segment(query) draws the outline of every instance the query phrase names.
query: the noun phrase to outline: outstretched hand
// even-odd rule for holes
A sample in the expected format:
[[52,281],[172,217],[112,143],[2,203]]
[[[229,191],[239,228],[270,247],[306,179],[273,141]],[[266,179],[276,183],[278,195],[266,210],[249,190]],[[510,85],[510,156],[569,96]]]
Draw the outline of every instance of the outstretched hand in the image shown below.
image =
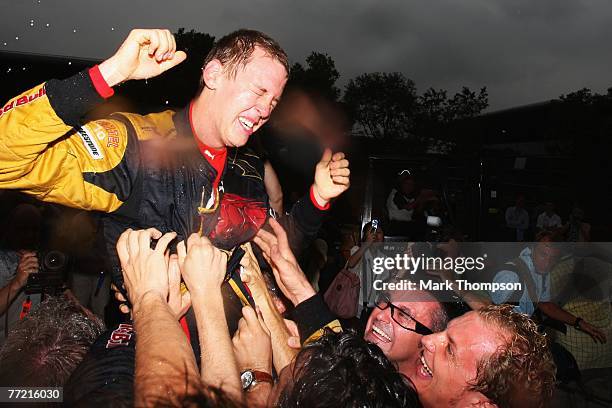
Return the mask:
[[316,293],[303,272],[290,248],[286,233],[281,225],[274,219],[270,217],[269,222],[274,234],[261,228],[253,240],[262,250],[263,255],[271,266],[277,284],[285,296],[291,301],[294,306],[311,297]]
[[182,62],[186,59],[186,54],[182,51],[176,51],[176,43],[173,35],[169,30],[161,29],[133,29],[114,55],[99,65],[100,72],[107,83],[111,87],[122,82],[133,79],[145,79],[157,76]]
[[595,327],[589,323],[583,320],[579,325],[580,329],[586,333],[592,338],[595,343],[599,343],[604,344],[607,342],[607,338],[604,332]]

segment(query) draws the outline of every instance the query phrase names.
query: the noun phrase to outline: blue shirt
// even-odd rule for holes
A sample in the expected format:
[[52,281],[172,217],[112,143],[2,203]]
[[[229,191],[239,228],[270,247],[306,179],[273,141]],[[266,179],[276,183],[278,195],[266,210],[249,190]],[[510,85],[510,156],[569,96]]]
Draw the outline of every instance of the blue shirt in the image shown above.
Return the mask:
[[[551,285],[549,273],[536,273],[532,258],[532,249],[528,247],[521,251],[519,256],[525,263],[530,273],[535,285],[535,293],[536,299],[532,300],[528,291],[526,282],[521,282],[517,272],[509,270],[501,270],[494,276],[493,283],[521,283],[523,291],[518,304],[515,308],[516,311],[531,316],[535,310],[535,306],[534,302],[548,302],[551,298],[550,287]],[[498,304],[507,303],[514,292],[510,290],[506,291],[498,291],[490,293],[493,303]]]

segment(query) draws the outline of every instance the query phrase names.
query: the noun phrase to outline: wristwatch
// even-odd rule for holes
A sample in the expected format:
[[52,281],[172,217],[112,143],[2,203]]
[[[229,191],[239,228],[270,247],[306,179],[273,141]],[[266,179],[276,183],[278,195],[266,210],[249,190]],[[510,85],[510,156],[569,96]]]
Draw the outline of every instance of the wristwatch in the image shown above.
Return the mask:
[[274,383],[271,375],[266,372],[248,369],[241,373],[240,377],[243,391],[248,391],[258,383],[263,382]]
[[584,320],[580,317],[577,317],[576,319],[573,327],[578,330],[580,330],[580,322]]

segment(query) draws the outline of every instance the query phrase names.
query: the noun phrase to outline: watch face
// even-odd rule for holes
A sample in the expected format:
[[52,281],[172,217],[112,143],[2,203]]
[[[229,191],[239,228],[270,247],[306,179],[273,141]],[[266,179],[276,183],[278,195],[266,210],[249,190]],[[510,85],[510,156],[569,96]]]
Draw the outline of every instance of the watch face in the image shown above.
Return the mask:
[[243,390],[245,390],[250,387],[254,380],[254,375],[252,371],[249,370],[244,372],[241,375],[241,381]]

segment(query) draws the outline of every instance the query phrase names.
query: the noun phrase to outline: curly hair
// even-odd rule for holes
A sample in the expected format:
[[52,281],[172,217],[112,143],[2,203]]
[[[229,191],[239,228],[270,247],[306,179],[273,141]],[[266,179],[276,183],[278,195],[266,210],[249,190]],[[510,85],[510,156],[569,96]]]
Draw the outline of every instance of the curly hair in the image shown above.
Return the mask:
[[470,389],[482,393],[501,408],[511,408],[528,406],[537,408],[545,407],[550,400],[553,392],[555,380],[555,367],[546,337],[538,332],[537,326],[527,315],[515,312],[512,305],[491,305],[478,311],[481,318],[486,322],[502,329],[506,342],[497,352],[479,363],[477,376]]
[[393,365],[376,345],[366,342],[362,336],[350,331],[338,333],[327,330],[324,336],[304,347],[296,357],[293,366],[289,366],[284,370],[292,370],[293,381],[282,389],[277,406],[292,407],[420,407],[416,392],[408,381]]
[[[280,62],[288,73],[290,69],[287,54],[275,40],[263,33],[255,30],[240,29],[229,34],[218,40],[205,58],[202,69],[204,69],[208,63],[215,59],[219,60],[231,77],[235,77],[237,69],[240,65],[244,66],[248,63],[256,47],[260,47],[266,54]],[[200,81],[200,92],[205,85],[203,76]]]

